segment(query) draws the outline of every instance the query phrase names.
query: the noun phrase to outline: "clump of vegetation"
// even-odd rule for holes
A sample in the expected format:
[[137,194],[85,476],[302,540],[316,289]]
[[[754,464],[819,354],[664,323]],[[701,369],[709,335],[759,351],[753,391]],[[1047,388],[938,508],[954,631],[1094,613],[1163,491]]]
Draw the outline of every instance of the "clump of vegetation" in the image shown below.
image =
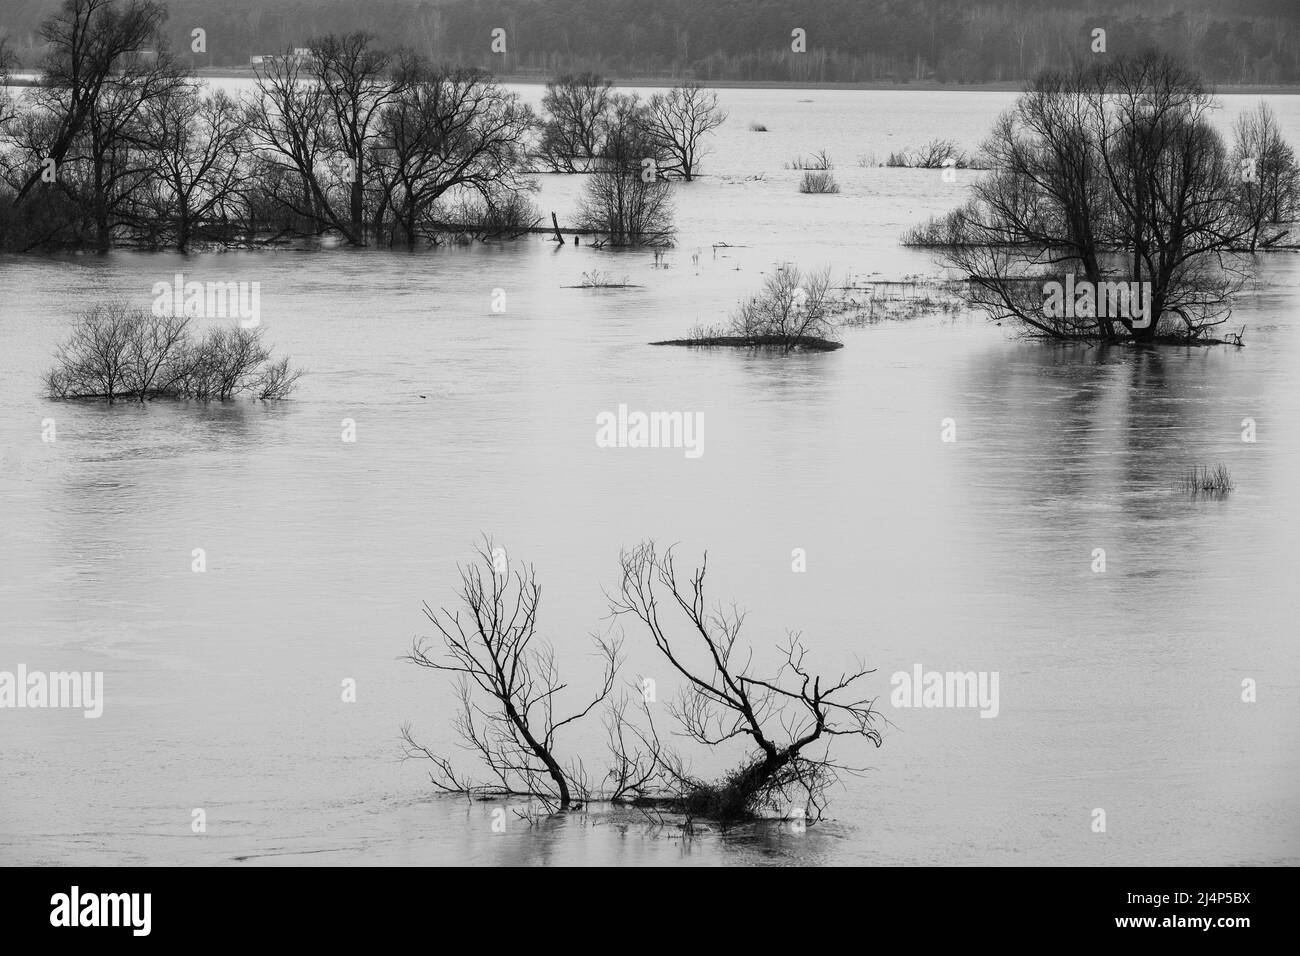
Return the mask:
[[160,398],[181,398],[226,401],[245,393],[262,400],[282,400],[292,391],[302,371],[291,368],[287,357],[275,360],[262,340],[262,329],[238,326],[209,328],[202,335],[192,336],[189,317],[157,316],[149,311],[113,304],[96,306],[82,315],[69,338],[60,346],[45,380],[49,397],[57,399],[87,399],[144,401]]
[[865,279],[850,276],[838,290],[837,311],[842,314],[841,324],[846,327],[865,327],[888,321],[906,321],[923,315],[939,313],[952,316],[967,310],[965,299],[965,282],[958,280],[942,280],[917,276],[905,276],[899,280]]
[[800,194],[834,194],[839,192],[840,188],[831,172],[813,172],[805,172],[799,187]]
[[752,132],[767,132],[769,131],[767,126],[758,122],[752,121],[749,125],[749,130]]
[[629,282],[629,277],[625,274],[621,280],[616,279],[610,274],[594,269],[583,273],[577,288],[610,288],[617,289],[638,287]]
[[920,147],[890,152],[884,165],[888,167],[935,169],[944,167],[970,169],[988,169],[988,159],[980,154],[966,154],[953,141],[936,138]]
[[785,169],[796,170],[828,171],[834,168],[834,164],[825,150],[821,150],[808,157],[797,157],[785,165]]
[[905,246],[941,249],[964,246],[977,241],[965,224],[976,211],[973,205],[969,203],[963,207],[938,216],[931,216],[926,222],[910,228],[901,237],[901,244]]
[[1194,465],[1179,480],[1179,489],[1185,493],[1195,496],[1224,497],[1234,489],[1235,485],[1225,465],[1221,463],[1214,467]]
[[810,339],[834,340],[836,336],[829,269],[805,274],[789,263],[781,263],[766,280],[762,291],[744,301],[733,316],[731,324],[733,334],[748,338],[772,337],[787,351]]
[[787,352],[795,350],[829,351],[841,348],[837,330],[843,326],[864,326],[882,321],[908,318],[925,311],[958,312],[964,305],[962,282],[921,282],[914,276],[897,282],[871,281],[832,286],[829,269],[805,274],[791,264],[780,264],[766,280],[762,292],[743,301],[727,325],[697,325],[682,339],[659,341],[650,344],[695,347],[762,347]]
[[[554,649],[537,638],[539,590],[531,565],[511,569],[503,551],[486,543],[474,565],[461,568],[460,610],[423,608],[439,639],[417,639],[407,659],[421,666],[457,675],[462,710],[454,726],[467,748],[477,754],[494,779],[481,785],[460,774],[445,755],[416,742],[409,725],[402,728],[406,756],[430,760],[433,786],[445,792],[484,797],[528,797],[561,812],[594,799],[684,814],[726,822],[795,814],[813,822],[821,818],[827,793],[840,774],[860,772],[835,760],[831,749],[856,738],[881,747],[880,716],[859,687],[870,671],[860,664],[832,678],[815,673],[808,665],[808,649],[797,633],[779,647],[779,664],[767,673],[755,666],[753,650],[740,636],[745,615],[735,608],[710,611],[705,589],[707,554],[685,584],[677,578],[671,549],[661,554],[650,541],[620,555],[620,583],[610,601],[614,618],[634,621],[679,681],[680,690],[667,709],[682,736],[711,750],[748,740],[737,766],[714,781],[690,774],[684,757],[666,745],[642,693],[639,718],[629,713],[629,697],[612,693],[621,659],[621,639],[596,637],[601,676],[590,692],[567,704],[561,700],[574,694],[560,677]],[[603,704],[610,768],[598,785],[590,780],[580,759],[561,763],[556,742],[559,731],[587,717]]]

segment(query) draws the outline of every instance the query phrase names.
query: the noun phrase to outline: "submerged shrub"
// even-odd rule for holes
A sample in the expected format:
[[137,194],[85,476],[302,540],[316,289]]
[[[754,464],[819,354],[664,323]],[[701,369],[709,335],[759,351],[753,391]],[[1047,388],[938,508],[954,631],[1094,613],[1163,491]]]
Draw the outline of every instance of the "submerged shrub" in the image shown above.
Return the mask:
[[226,401],[244,392],[265,400],[285,398],[302,372],[290,368],[287,357],[273,361],[269,349],[262,343],[262,329],[237,326],[209,328],[200,338],[192,337],[189,318],[157,315],[145,309],[132,309],[120,304],[100,304],[83,313],[72,333],[56,352],[53,365],[46,375],[47,394],[56,399],[146,400],[163,397]]
[[762,291],[741,303],[731,321],[731,334],[753,340],[764,339],[788,350],[809,339],[833,340],[837,336],[833,320],[834,307],[829,269],[804,274],[796,266],[782,263],[766,279]]
[[805,172],[799,188],[800,192],[806,194],[832,194],[841,191],[832,173],[828,172],[811,172]]
[[827,152],[823,149],[807,157],[799,156],[785,165],[787,169],[798,170],[829,171],[835,167]]
[[1222,497],[1232,491],[1235,485],[1225,465],[1221,463],[1212,469],[1207,466],[1192,466],[1181,478],[1179,484],[1180,490],[1192,496],[1205,495],[1215,497]]

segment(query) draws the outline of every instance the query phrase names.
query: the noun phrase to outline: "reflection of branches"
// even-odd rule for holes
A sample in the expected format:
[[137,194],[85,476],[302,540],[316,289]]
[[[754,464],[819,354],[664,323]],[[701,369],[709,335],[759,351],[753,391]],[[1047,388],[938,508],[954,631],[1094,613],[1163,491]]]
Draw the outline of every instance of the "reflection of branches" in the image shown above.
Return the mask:
[[561,680],[553,646],[535,641],[540,590],[530,565],[512,573],[494,566],[494,551],[489,540],[478,551],[479,563],[459,568],[462,586],[458,596],[464,609],[456,612],[424,606],[425,614],[438,630],[445,653],[435,657],[430,639],[418,638],[406,659],[421,666],[457,674],[461,709],[453,724],[465,748],[475,752],[496,783],[477,785],[456,773],[448,759],[414,742],[408,726],[402,729],[407,755],[432,760],[431,779],[440,790],[467,794],[530,795],[561,811],[572,805],[572,781],[555,756],[556,736],[560,729],[585,717],[610,695],[619,661],[620,642],[596,637],[596,649],[603,662],[603,678],[596,696],[563,717],[557,707],[557,697],[569,686]]

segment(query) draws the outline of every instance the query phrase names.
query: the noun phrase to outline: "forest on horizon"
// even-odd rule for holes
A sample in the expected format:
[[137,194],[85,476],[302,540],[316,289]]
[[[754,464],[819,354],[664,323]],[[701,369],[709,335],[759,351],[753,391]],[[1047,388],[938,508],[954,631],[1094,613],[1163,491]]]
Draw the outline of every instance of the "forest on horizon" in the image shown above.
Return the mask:
[[[661,77],[740,81],[993,83],[1023,81],[1040,70],[1088,53],[1092,29],[1106,29],[1107,53],[1120,54],[1153,45],[1194,62],[1208,81],[1221,84],[1300,84],[1300,4],[1293,0],[1128,0],[1122,3],[1057,0],[655,0],[286,0],[167,0],[170,47],[195,69],[249,66],[251,56],[283,52],[325,34],[369,31],[385,46],[406,46],[433,61],[481,67],[500,75],[539,75],[593,70],[611,77]],[[25,67],[38,67],[45,52],[39,24],[60,6],[59,0],[0,0],[0,32]],[[806,30],[807,52],[791,51],[791,30]],[[191,53],[191,30],[206,32],[206,52]],[[506,53],[490,50],[494,29],[506,30]]]

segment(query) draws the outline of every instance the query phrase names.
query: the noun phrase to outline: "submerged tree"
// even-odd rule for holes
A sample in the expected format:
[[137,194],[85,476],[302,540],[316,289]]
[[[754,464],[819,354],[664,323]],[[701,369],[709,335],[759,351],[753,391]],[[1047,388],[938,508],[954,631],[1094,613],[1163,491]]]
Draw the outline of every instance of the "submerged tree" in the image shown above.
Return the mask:
[[[355,246],[376,240],[411,244],[449,233],[486,238],[522,236],[538,218],[526,195],[536,187],[523,176],[536,117],[528,106],[482,71],[431,67],[413,54],[378,46],[367,33],[325,34],[307,48],[260,59],[251,96],[245,99],[206,89],[181,67],[162,41],[163,7],[155,0],[66,0],[42,30],[49,49],[41,82],[18,101],[0,92],[0,246],[22,249],[93,245],[102,252],[118,241],[151,247],[170,244],[185,252],[198,242],[253,244],[334,232]],[[7,45],[0,47],[0,78],[12,66]]]
[[152,45],[159,44],[166,12],[162,4],[151,0],[64,0],[61,9],[43,24],[40,34],[51,50],[44,63],[42,82],[33,94],[37,109],[48,116],[47,135],[39,155],[32,156],[16,194],[20,202],[40,183],[49,181],[41,176],[45,169],[42,160],[52,160],[56,171],[63,163],[76,138],[84,134],[89,119],[107,85],[113,85],[129,61],[140,62],[139,53]]
[[[706,607],[704,565],[694,571],[685,587],[676,578],[671,550],[662,554],[649,542],[621,555],[621,582],[610,602],[615,617],[630,616],[684,683],[669,712],[682,735],[711,748],[744,738],[751,744],[739,767],[715,781],[695,776],[683,755],[666,744],[644,692],[636,709],[625,694],[612,693],[621,660],[621,639],[595,637],[602,677],[560,716],[559,695],[569,687],[560,677],[554,648],[536,638],[540,590],[530,565],[509,572],[502,551],[486,543],[471,566],[461,568],[460,610],[423,608],[438,630],[438,639],[417,638],[407,659],[419,665],[457,675],[460,710],[454,726],[464,745],[493,776],[489,783],[477,783],[459,772],[445,754],[416,741],[408,724],[401,729],[406,755],[430,760],[432,784],[444,792],[497,797],[529,796],[558,811],[588,799],[655,807],[729,822],[807,806],[811,819],[820,818],[827,791],[843,772],[858,772],[831,755],[838,738],[859,738],[880,747],[880,716],[858,687],[872,671],[860,666],[832,678],[816,674],[807,663],[808,651],[798,633],[778,649],[780,663],[767,672],[757,668],[754,649],[741,639],[743,612]],[[589,781],[582,760],[560,761],[556,732],[585,718],[603,703],[608,767],[598,785]]]
[[833,677],[823,677],[807,666],[807,647],[796,633],[780,649],[781,663],[768,673],[754,665],[754,649],[740,640],[745,614],[734,608],[710,608],[704,591],[708,555],[684,585],[678,578],[671,549],[661,554],[651,541],[621,555],[622,577],[618,594],[612,600],[614,613],[635,618],[666,662],[684,680],[681,693],[669,709],[687,736],[711,748],[745,737],[751,747],[743,764],[715,783],[684,776],[678,765],[668,767],[667,777],[677,785],[677,803],[687,811],[721,819],[734,819],[772,810],[781,812],[805,799],[814,819],[821,815],[826,791],[843,771],[857,772],[831,757],[831,743],[840,737],[859,738],[880,747],[879,716],[872,699],[860,695],[859,682],[873,671],[861,666]]
[[509,235],[513,228],[527,229],[533,217],[525,196],[535,185],[523,176],[525,136],[535,121],[531,109],[515,94],[504,89],[487,74],[477,70],[434,69],[416,60],[405,63],[401,93],[383,109],[370,158],[375,181],[374,220],[376,236],[386,228],[390,244],[400,239],[413,247],[418,239],[446,226],[482,229],[482,234]]
[[103,399],[111,404],[119,400],[145,401],[160,398],[182,398],[227,401],[244,392],[264,400],[285,398],[302,373],[290,367],[286,358],[274,362],[259,328],[213,327],[197,338],[191,336],[190,321],[186,316],[162,315],[116,303],[96,305],[81,316],[71,334],[60,346],[45,380],[49,397],[59,399]]
[[1294,150],[1284,139],[1274,113],[1267,103],[1261,102],[1256,109],[1241,115],[1234,125],[1234,145],[1232,160],[1239,174],[1237,208],[1247,249],[1253,253],[1260,245],[1269,246],[1281,239],[1286,233],[1265,234],[1270,225],[1294,222],[1300,215],[1300,168]]
[[266,59],[258,72],[256,93],[246,115],[246,127],[252,148],[256,150],[262,173],[258,179],[272,205],[288,210],[298,228],[315,233],[334,228],[352,244],[364,244],[364,238],[354,226],[350,206],[355,179],[364,173],[359,158],[351,158],[351,170],[325,84],[320,83],[311,63],[291,54]]
[[537,616],[541,592],[530,564],[511,572],[506,565],[504,551],[495,550],[489,540],[478,551],[478,563],[460,567],[460,610],[423,608],[438,633],[440,639],[416,638],[407,660],[424,667],[457,675],[461,709],[454,726],[466,748],[474,752],[496,782],[477,785],[457,772],[448,758],[416,742],[408,725],[402,730],[407,756],[428,758],[432,763],[431,782],[442,791],[470,794],[527,795],[555,809],[566,810],[574,803],[576,769],[563,766],[557,753],[557,733],[585,717],[610,696],[619,662],[619,644],[615,640],[596,638],[596,649],[603,662],[603,678],[597,691],[565,715],[560,714],[558,697],[568,686],[561,678],[553,646],[537,637]]
[[660,168],[662,173],[679,176],[689,183],[697,173],[700,161],[706,150],[702,139],[726,121],[727,113],[718,107],[717,93],[690,82],[666,92],[654,94],[647,103],[647,122],[650,134],[669,161]]
[[599,168],[588,181],[578,217],[578,228],[600,234],[600,242],[615,246],[650,246],[671,244],[674,227],[671,184],[659,174],[662,165],[671,161],[651,130],[648,109],[636,95],[619,94],[607,120]]
[[375,46],[373,36],[362,31],[344,35],[328,35],[314,40],[310,45],[314,78],[323,96],[325,117],[331,128],[330,141],[340,154],[344,164],[343,184],[347,197],[347,227],[345,234],[351,242],[358,244],[364,241],[364,196],[367,178],[365,166],[371,144],[376,136],[380,117],[386,105],[399,97],[404,87],[402,72],[390,77],[391,52]]
[[[984,148],[995,171],[974,185],[972,201],[932,228],[931,240],[969,281],[973,301],[999,319],[1010,319],[1032,334],[1058,338],[1203,340],[1229,316],[1231,295],[1240,284],[1240,265],[1231,258],[1248,230],[1238,205],[1240,175],[1231,166],[1228,149],[1209,119],[1214,100],[1195,74],[1167,55],[1151,53],[1040,75],[1011,111],[1000,118]],[[1044,294],[1044,282],[1076,275],[1092,289],[1117,281],[1141,290],[1148,308],[1144,314],[1097,307],[1096,301],[1081,299],[1081,308],[1061,308]]]
[[150,102],[147,108],[149,150],[156,177],[152,217],[169,243],[185,253],[196,235],[225,236],[224,225],[237,221],[243,169],[242,164],[247,149],[239,106],[221,89],[206,95],[195,86],[187,83]]
[[570,173],[588,171],[596,158],[602,155],[609,114],[614,104],[612,83],[590,72],[577,75],[561,75],[547,84],[542,100],[543,119],[538,147],[540,157],[552,171]]
[[9,48],[6,37],[0,36],[0,136],[3,136],[6,127],[14,119],[15,115],[13,98],[9,94],[7,87],[12,69],[17,65],[17,58]]
[[9,147],[0,158],[8,191],[6,216],[0,222],[0,243],[23,250],[34,246],[91,243],[101,250],[108,247],[117,226],[136,217],[144,169],[139,150],[142,140],[141,104],[176,82],[180,74],[161,40],[165,9],[153,0],[66,0],[44,23],[40,32],[47,45],[40,82],[23,97],[21,111],[2,130]]

